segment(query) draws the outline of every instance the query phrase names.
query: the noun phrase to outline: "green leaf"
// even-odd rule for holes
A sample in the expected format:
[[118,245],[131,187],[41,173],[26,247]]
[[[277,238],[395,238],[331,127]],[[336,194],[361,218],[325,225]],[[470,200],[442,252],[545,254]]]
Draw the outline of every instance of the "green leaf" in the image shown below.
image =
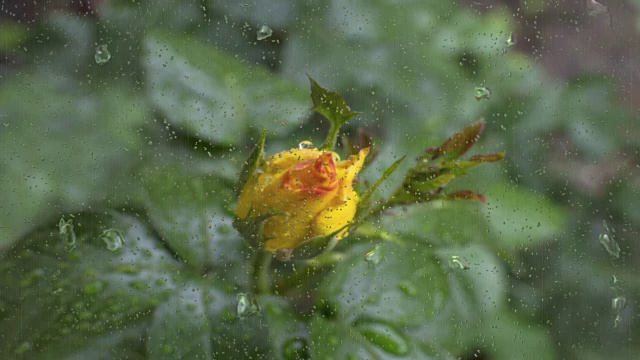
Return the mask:
[[[482,348],[482,353],[486,353],[489,358],[499,360],[521,359],[526,360],[551,359],[557,358],[554,349],[555,345],[552,340],[547,334],[548,330],[525,319],[521,319],[512,313],[505,311],[499,316],[489,318],[483,327],[483,331],[477,335],[476,340],[477,344],[487,344]],[[577,358],[589,358],[580,356]],[[597,355],[591,358],[597,358]]]
[[216,301],[220,299],[210,299],[200,286],[189,282],[172,295],[168,300],[157,307],[154,312],[153,319],[148,331],[147,353],[150,358],[162,360],[167,359],[211,359],[213,355],[212,342],[210,338],[212,331],[212,325],[207,316],[207,302]]
[[264,237],[264,225],[267,220],[275,214],[269,213],[256,216],[243,218],[244,219],[236,218],[233,219],[233,226],[242,236],[244,240],[248,241],[250,245],[257,248],[261,248],[263,243],[266,241]]
[[[12,247],[2,259],[4,270],[0,272],[0,300],[4,310],[0,315],[0,326],[13,329],[0,342],[0,357],[13,359],[18,353],[26,359],[46,359],[79,356],[88,348],[99,344],[102,349],[108,344],[122,344],[128,341],[127,350],[143,347],[141,333],[132,334],[133,330],[142,331],[149,320],[149,311],[168,297],[176,285],[172,275],[181,267],[173,258],[171,254],[158,243],[151,232],[138,220],[129,216],[107,212],[107,215],[87,213],[74,217],[77,246],[70,252],[53,225],[34,231]],[[116,228],[124,232],[125,245],[117,251],[110,251],[100,236],[107,228]],[[119,353],[120,349],[109,349],[111,356]]]
[[[211,174],[195,171],[187,172],[182,165],[169,164],[161,167],[151,166],[144,171],[145,202],[150,220],[170,249],[189,264],[201,268],[219,268],[232,272],[230,265],[242,262],[243,254],[246,250],[246,244],[233,228],[233,216],[228,210],[236,200],[224,181]],[[240,272],[229,276],[229,280],[234,282],[247,277]]]
[[99,204],[108,196],[111,203],[117,203],[131,194],[139,191],[136,168],[141,161],[143,138],[139,130],[145,119],[146,110],[140,94],[118,86],[101,88],[99,92],[94,88],[68,82],[49,74],[26,72],[19,77],[10,77],[4,80],[0,90],[0,190],[2,197],[0,204],[0,247],[6,246],[42,220],[47,221],[63,212],[77,210],[81,207]]
[[403,211],[394,212],[380,219],[382,227],[388,232],[393,239],[402,239],[407,242],[425,242],[437,249],[452,246],[462,246],[470,244],[497,244],[496,234],[488,223],[484,212],[483,206],[474,202],[453,201],[435,201],[429,203],[413,206]]
[[313,358],[324,359],[346,359],[350,360],[365,359],[438,359],[435,353],[425,352],[419,344],[403,336],[399,330],[391,325],[378,322],[362,323],[355,326],[350,325],[340,320],[334,321],[325,319],[321,317],[314,317],[311,322],[310,327],[312,339]]
[[344,124],[353,117],[357,116],[360,112],[351,111],[351,109],[346,103],[342,96],[335,92],[322,87],[310,76],[308,76],[311,86],[311,97],[314,105],[312,109],[325,117],[333,125],[338,127]]
[[254,174],[258,168],[264,161],[265,156],[264,149],[266,138],[266,131],[262,128],[260,138],[258,142],[243,165],[238,180],[236,187],[236,193],[238,196],[244,188],[247,182]]
[[144,43],[145,51],[144,63],[146,70],[149,95],[154,103],[167,117],[171,123],[191,134],[218,144],[240,144],[249,126],[263,127],[278,134],[287,134],[294,124],[298,124],[307,117],[307,100],[302,89],[295,85],[281,79],[264,69],[243,62],[217,49],[213,46],[199,42],[194,38],[174,36],[166,33],[157,32],[147,37]]
[[484,121],[482,120],[473,124],[462,131],[449,138],[444,144],[437,148],[431,148],[427,150],[427,156],[419,156],[417,165],[408,172],[402,184],[384,205],[384,207],[427,202],[442,199],[447,200],[462,199],[486,202],[484,196],[468,190],[457,191],[451,194],[443,194],[443,190],[452,180],[466,175],[468,170],[482,164],[498,161],[504,158],[505,153],[477,155],[466,161],[457,159],[462,155],[466,153],[476,142],[484,127]]
[[366,191],[361,198],[361,203],[368,203],[371,199],[372,196],[384,181],[397,170],[398,166],[405,160],[406,156],[403,157],[394,162],[390,167],[386,169],[380,178],[370,187]]
[[237,300],[235,295],[221,289],[217,278],[213,277],[209,279],[195,276],[189,276],[181,280],[181,286],[172,293],[172,297],[155,309],[149,326],[146,345],[148,359],[217,359],[221,358],[248,359],[263,357],[270,352],[268,341],[269,328],[263,324],[263,318],[256,316],[242,319],[237,316],[236,311]]
[[13,50],[27,39],[28,34],[28,30],[27,25],[11,21],[3,21],[0,25],[0,51],[7,53]]
[[311,85],[311,97],[314,105],[312,109],[326,118],[330,123],[330,128],[329,133],[324,143],[321,147],[321,150],[333,150],[336,143],[340,127],[352,118],[361,113],[352,111],[343,98],[337,93],[326,89],[320,86],[311,76],[307,75]]
[[506,250],[534,246],[544,241],[554,240],[563,227],[567,218],[564,210],[544,197],[522,188],[509,186],[508,184],[500,182],[495,184],[485,192],[489,195],[488,206],[483,210],[490,223],[495,230],[496,236],[495,240]]
[[285,297],[269,295],[263,295],[259,297],[258,301],[263,309],[263,316],[268,330],[269,342],[272,358],[279,360],[302,360],[310,358],[309,350],[309,336],[307,327],[305,322],[298,319],[296,312],[291,303]]
[[[200,357],[205,359],[232,358],[242,359],[260,357],[271,352],[267,339],[269,332],[260,317],[238,318],[236,294],[243,291],[233,284],[240,280],[228,278],[224,268],[237,266],[229,261],[212,268],[197,268],[176,258],[143,222],[131,216],[108,212],[73,215],[77,243],[75,249],[68,249],[55,224],[39,229],[14,245],[2,259],[2,270],[0,274],[0,325],[13,329],[0,341],[0,357],[5,358],[46,359],[82,358],[94,350],[105,349],[101,358],[110,359],[116,357],[167,359]],[[123,246],[111,250],[101,237],[106,229],[122,230]],[[284,317],[279,329],[288,327]]]
[[346,358],[350,355],[356,358],[380,358],[425,358],[422,348],[430,348],[429,339],[413,337],[413,333],[438,317],[448,306],[449,288],[445,274],[437,263],[436,257],[423,246],[412,244],[405,246],[385,242],[376,250],[385,252],[385,257],[376,265],[364,260],[367,248],[360,246],[353,251],[351,256],[336,266],[334,273],[329,276],[321,287],[316,307],[320,309],[312,321],[311,332],[314,356],[321,358]]

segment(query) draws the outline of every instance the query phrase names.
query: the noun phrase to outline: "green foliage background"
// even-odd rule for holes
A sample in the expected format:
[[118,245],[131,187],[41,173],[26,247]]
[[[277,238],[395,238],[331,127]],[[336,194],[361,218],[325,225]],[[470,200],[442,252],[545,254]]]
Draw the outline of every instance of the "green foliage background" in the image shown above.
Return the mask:
[[[244,3],[114,0],[101,2],[95,15],[81,15],[68,11],[48,11],[34,23],[2,21],[0,91],[0,269],[0,358],[39,359],[123,358],[129,359],[312,358],[321,359],[375,358],[592,359],[608,357],[629,358],[640,351],[637,298],[640,293],[636,239],[640,225],[638,182],[638,115],[625,108],[609,77],[584,74],[567,81],[550,79],[535,59],[506,42],[522,26],[506,7],[494,6],[480,12],[464,4],[445,1],[283,1]],[[268,131],[267,153],[273,153],[309,139],[320,145],[329,125],[311,112],[307,74],[344,96],[352,109],[363,112],[343,130],[354,135],[361,126],[373,134],[380,155],[362,176],[363,183],[372,183],[400,156],[408,158],[380,191],[383,198],[396,188],[416,157],[482,116],[488,121],[485,134],[473,152],[507,152],[506,161],[481,168],[452,186],[485,193],[489,205],[463,202],[435,202],[396,210],[367,225],[337,247],[344,259],[335,266],[311,266],[302,262],[276,265],[275,285],[279,295],[260,295],[261,315],[239,320],[236,314],[237,293],[251,292],[249,248],[231,226],[236,201],[232,185],[262,126]],[[623,281],[628,303],[618,328],[613,329],[611,275]],[[606,219],[623,251],[619,259],[611,258],[597,241]],[[55,227],[62,215],[74,219],[77,246],[67,251]],[[109,252],[100,234],[109,227],[124,230],[124,247]],[[113,57],[104,65],[95,64],[94,47],[106,43]],[[384,257],[376,267],[365,262],[363,256],[377,244]],[[274,29],[272,38],[256,41],[256,30],[264,23]],[[476,86],[491,87],[491,99],[476,101],[473,93]],[[470,270],[455,270],[448,265],[449,255],[459,255]],[[545,7],[533,1],[525,10],[534,12]]]

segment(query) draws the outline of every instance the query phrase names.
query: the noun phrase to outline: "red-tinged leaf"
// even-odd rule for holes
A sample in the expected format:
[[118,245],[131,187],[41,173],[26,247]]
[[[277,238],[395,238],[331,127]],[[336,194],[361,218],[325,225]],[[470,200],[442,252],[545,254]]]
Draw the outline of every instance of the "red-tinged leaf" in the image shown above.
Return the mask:
[[457,191],[446,195],[446,199],[453,200],[472,200],[481,202],[485,204],[487,203],[487,201],[486,197],[482,194],[476,193],[472,191],[468,190],[460,190],[462,191]]
[[470,158],[469,161],[474,162],[485,163],[496,162],[502,160],[506,155],[505,151],[500,153],[490,154],[475,155]]
[[456,159],[467,152],[476,142],[483,131],[486,122],[482,119],[467,127],[461,132],[455,134],[444,142],[440,147],[428,149],[427,154],[431,156],[431,159],[444,158],[441,160],[449,160]]

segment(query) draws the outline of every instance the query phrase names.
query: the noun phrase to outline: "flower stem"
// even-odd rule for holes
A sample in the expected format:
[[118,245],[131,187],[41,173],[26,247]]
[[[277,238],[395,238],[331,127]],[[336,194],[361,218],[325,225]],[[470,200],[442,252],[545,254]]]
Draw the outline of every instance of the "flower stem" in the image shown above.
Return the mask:
[[262,250],[258,250],[254,261],[253,268],[253,277],[255,293],[258,294],[267,294],[271,293],[271,284],[270,273],[271,263],[273,258],[273,254]]
[[333,122],[331,122],[331,127],[330,125],[329,133],[324,143],[321,147],[320,150],[327,150],[331,151],[335,148],[339,131],[341,125],[338,125]]

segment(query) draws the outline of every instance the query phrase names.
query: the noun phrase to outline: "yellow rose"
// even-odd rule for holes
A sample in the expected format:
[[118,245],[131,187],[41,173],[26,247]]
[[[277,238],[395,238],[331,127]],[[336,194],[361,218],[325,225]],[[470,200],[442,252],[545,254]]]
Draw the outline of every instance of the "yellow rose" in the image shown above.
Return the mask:
[[283,249],[294,249],[308,240],[318,236],[328,235],[344,228],[336,237],[340,239],[347,235],[347,226],[354,218],[358,202],[358,196],[353,187],[353,181],[362,167],[369,149],[362,149],[357,156],[352,156],[347,160],[341,161],[339,155],[333,152],[314,149],[300,149],[296,148],[278,153],[268,158],[265,165],[257,171],[246,183],[239,197],[237,215],[240,219],[268,214],[275,214],[266,220],[264,227],[265,250],[271,252]]

